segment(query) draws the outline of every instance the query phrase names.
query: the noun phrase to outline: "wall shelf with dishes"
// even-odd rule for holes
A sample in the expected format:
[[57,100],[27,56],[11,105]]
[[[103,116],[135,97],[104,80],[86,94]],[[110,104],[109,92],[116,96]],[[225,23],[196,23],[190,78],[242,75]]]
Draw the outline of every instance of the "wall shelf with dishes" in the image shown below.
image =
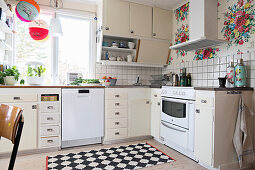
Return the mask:
[[105,63],[104,61],[107,61],[107,63],[113,63],[115,62],[119,64],[122,63],[131,63],[136,62],[137,54],[137,50],[139,47],[139,40],[135,39],[126,38],[109,36],[105,36],[103,37],[102,48],[101,61]]

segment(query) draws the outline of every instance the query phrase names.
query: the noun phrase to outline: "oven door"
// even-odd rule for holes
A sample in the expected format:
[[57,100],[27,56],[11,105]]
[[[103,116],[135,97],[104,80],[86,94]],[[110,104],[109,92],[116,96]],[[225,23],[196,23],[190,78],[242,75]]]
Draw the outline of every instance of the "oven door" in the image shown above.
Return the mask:
[[175,125],[181,127],[188,129],[189,129],[189,114],[191,111],[191,105],[194,105],[194,101],[185,100],[172,98],[167,98],[163,97],[162,100],[162,107],[161,120]]

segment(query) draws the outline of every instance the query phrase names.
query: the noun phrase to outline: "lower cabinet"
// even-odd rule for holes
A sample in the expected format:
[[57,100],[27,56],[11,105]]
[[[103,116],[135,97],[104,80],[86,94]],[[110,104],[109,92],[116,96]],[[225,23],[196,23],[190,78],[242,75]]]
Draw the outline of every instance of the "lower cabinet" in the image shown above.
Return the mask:
[[159,141],[160,139],[160,129],[161,113],[161,89],[152,89],[151,92],[151,136],[155,139]]
[[150,126],[151,122],[150,118],[151,112],[150,114],[151,109],[150,98],[150,88],[106,88],[105,91],[105,134],[104,141],[108,141],[133,137],[146,136],[150,135]]
[[[230,169],[239,169],[238,159],[233,143],[233,139],[238,113],[238,109],[240,97],[242,97],[244,102],[246,106],[252,109],[252,101],[253,91],[249,90],[245,91],[241,90],[235,91],[210,91],[196,90],[196,103],[195,126],[195,146],[194,150],[196,159],[203,165],[209,168]],[[253,131],[253,127],[254,117],[247,111],[248,116],[246,120],[248,131]],[[253,132],[251,137],[253,140]]]

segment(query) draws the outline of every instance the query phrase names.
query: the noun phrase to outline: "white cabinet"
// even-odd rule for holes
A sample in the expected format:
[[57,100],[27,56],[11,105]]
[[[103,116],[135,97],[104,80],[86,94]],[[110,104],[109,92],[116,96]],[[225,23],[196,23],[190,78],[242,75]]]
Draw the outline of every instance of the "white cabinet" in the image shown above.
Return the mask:
[[[249,90],[245,91],[210,91],[196,90],[196,103],[195,126],[195,146],[194,150],[196,159],[198,159],[200,163],[209,167],[227,169],[233,169],[233,167],[239,167],[236,152],[233,145],[233,136],[234,134],[237,116],[240,96],[242,96],[243,100],[247,107],[252,108],[252,97],[253,91]],[[246,122],[249,131],[253,131],[253,118],[250,114]],[[253,133],[251,133],[252,137],[253,139]]]
[[172,36],[172,12],[168,10],[163,9],[154,7],[153,10],[153,37],[156,38],[160,39],[171,40]]
[[130,33],[133,35],[145,37],[151,37],[152,35],[152,7],[138,4],[132,3],[130,3]]
[[160,129],[161,113],[161,89],[151,89],[151,136],[155,137],[153,138],[159,141],[160,137]]
[[116,34],[129,35],[130,33],[129,27],[130,23],[130,17],[129,2],[118,0],[103,0],[104,6],[104,22],[103,20],[104,26],[104,32],[107,33]]
[[150,110],[151,112],[150,97],[150,89],[144,88],[132,88],[128,89],[128,104],[129,124],[129,137],[147,136],[150,135],[150,121],[151,115]]

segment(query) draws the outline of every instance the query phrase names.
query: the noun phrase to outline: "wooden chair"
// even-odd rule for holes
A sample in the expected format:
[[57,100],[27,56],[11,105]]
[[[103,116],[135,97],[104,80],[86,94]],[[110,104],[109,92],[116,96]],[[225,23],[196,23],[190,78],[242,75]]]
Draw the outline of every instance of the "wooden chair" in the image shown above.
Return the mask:
[[10,106],[2,104],[0,104],[0,138],[3,137],[9,139],[14,144],[12,153],[10,161],[8,170],[13,170],[20,141],[22,131],[24,122],[23,116],[22,115],[23,109],[20,108],[15,106]]

